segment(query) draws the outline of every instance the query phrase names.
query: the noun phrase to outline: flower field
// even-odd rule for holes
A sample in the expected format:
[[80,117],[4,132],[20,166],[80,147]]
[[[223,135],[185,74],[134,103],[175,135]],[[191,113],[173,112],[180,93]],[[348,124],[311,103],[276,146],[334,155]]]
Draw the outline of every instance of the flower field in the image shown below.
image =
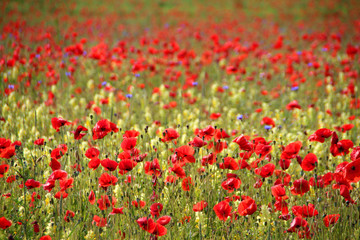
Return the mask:
[[288,1],[284,0],[254,1],[227,0],[223,1],[153,1],[139,0],[125,1],[103,0],[53,2],[45,0],[0,2],[0,93],[0,239],[227,239],[360,239],[360,6],[353,0]]

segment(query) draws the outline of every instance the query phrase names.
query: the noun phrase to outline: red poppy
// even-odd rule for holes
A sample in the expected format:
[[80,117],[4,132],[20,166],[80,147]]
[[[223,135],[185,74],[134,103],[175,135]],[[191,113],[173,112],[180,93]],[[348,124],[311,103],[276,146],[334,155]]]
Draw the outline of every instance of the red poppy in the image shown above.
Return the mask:
[[140,228],[150,233],[152,233],[154,230],[156,226],[156,224],[153,219],[145,217],[141,218],[140,217],[137,221],[138,224]]
[[102,187],[105,191],[109,186],[114,185],[115,185],[118,180],[116,177],[117,176],[110,175],[106,172],[102,174],[99,179],[99,187]]
[[25,187],[26,185],[27,189],[39,188],[41,185],[41,183],[37,181],[36,181],[33,179],[28,179],[25,183]]
[[124,132],[126,133],[124,135],[123,133],[123,138],[127,138],[136,137],[140,135],[140,132],[139,132],[135,130],[128,130]]
[[201,201],[193,205],[193,211],[195,212],[199,212],[201,211],[208,206],[208,203],[205,201]]
[[214,137],[215,141],[218,141],[220,139],[230,138],[230,135],[226,133],[227,132],[223,129],[216,129]]
[[105,227],[107,224],[107,220],[106,218],[102,218],[96,215],[93,217],[93,219],[92,224],[96,223],[96,226],[101,227]]
[[350,203],[355,203],[355,201],[351,198],[350,193],[349,187],[345,185],[341,185],[340,188],[340,194],[343,198],[344,196],[345,201],[348,201]]
[[276,200],[282,199],[284,200],[288,199],[288,196],[286,195],[286,191],[283,184],[279,184],[271,187],[271,192],[273,196],[274,196]]
[[304,171],[312,171],[316,166],[318,162],[317,156],[314,154],[312,153],[310,153],[306,155],[302,161],[301,166]]
[[167,230],[163,225],[159,223],[155,223],[155,227],[153,231],[151,233],[156,236],[161,236],[166,235],[167,231]]
[[173,183],[179,178],[177,176],[169,175],[169,177],[168,175],[164,181],[164,183]]
[[287,103],[286,109],[288,110],[292,110],[296,108],[299,109],[301,109],[301,107],[297,101],[298,100],[295,100],[291,101],[288,105]]
[[132,201],[132,205],[137,208],[144,208],[146,204],[146,202],[144,201],[141,200],[137,201]]
[[179,133],[174,129],[172,128],[168,128],[164,130],[162,134],[163,136],[164,137],[160,140],[163,142],[167,142],[177,139],[179,137]]
[[238,212],[240,216],[244,216],[251,215],[257,210],[257,206],[255,202],[255,200],[248,196],[242,196],[242,200],[239,205],[238,208]]
[[74,218],[75,214],[73,211],[67,210],[66,213],[65,218],[64,216],[64,220],[67,222],[70,222],[70,219]]
[[275,122],[272,118],[268,117],[264,117],[261,122],[260,124],[263,125],[269,125],[273,127],[275,127]]
[[114,208],[113,207],[112,212],[109,213],[109,215],[122,214],[124,214],[123,211],[124,208],[122,207],[120,208]]
[[272,176],[275,169],[275,165],[271,163],[269,163],[260,168],[255,169],[255,174],[259,175],[263,178],[266,178]]
[[117,133],[119,129],[115,126],[117,125],[113,123],[106,119],[101,119],[103,120],[99,120],[95,125],[92,131],[93,136],[93,140],[100,139],[104,138],[108,133],[113,132]]
[[39,146],[44,145],[44,143],[45,139],[41,138],[36,140],[35,139],[34,144]]
[[144,168],[145,172],[145,174],[150,175],[160,176],[162,172],[159,162],[157,158],[156,158],[151,162],[145,162]]
[[213,113],[210,115],[210,119],[215,120],[219,118],[220,116],[221,118],[221,113]]
[[121,148],[125,151],[130,151],[136,146],[137,142],[137,138],[133,137],[129,138],[124,138],[121,144]]
[[37,221],[34,221],[30,224],[33,224],[33,229],[35,233],[38,233],[40,231],[40,227]]
[[175,165],[171,168],[169,168],[170,173],[171,172],[174,172],[177,176],[177,177],[181,178],[185,178],[186,176],[184,169],[178,164],[173,164]]
[[52,238],[48,235],[44,235],[46,236],[42,236],[39,240],[52,240]]
[[102,161],[98,158],[97,157],[93,158],[89,161],[88,166],[89,168],[94,170],[98,168],[101,162]]
[[182,189],[185,191],[190,191],[190,189],[191,185],[195,185],[194,184],[191,177],[185,177],[182,181]]
[[353,161],[346,165],[345,170],[345,177],[348,181],[352,182],[356,182],[360,181],[360,158],[359,160]]
[[226,190],[230,193],[234,191],[234,189],[239,189],[241,184],[241,180],[237,178],[233,177],[231,177],[222,182],[221,187],[222,185],[222,188]]
[[178,158],[179,158],[181,162],[190,163],[195,163],[195,159],[193,155],[195,152],[195,151],[191,146],[185,145],[175,149],[175,153],[176,153]]
[[161,224],[163,226],[167,225],[171,220],[171,217],[169,216],[163,216],[161,217],[155,222]]
[[163,208],[163,205],[160,203],[156,203],[152,204],[150,208],[150,212],[153,217],[159,217],[160,214]]
[[92,147],[88,149],[87,150],[85,154],[86,157],[90,159],[97,158],[99,156],[100,152],[98,149]]
[[224,158],[222,163],[219,163],[219,168],[223,169],[238,170],[239,168],[239,166],[235,159],[234,159],[231,157],[226,157]]
[[216,155],[212,153],[210,153],[210,154],[203,157],[201,161],[201,165],[203,166],[207,166],[208,164],[213,165],[216,161]]
[[195,130],[195,134],[207,141],[211,140],[214,136],[216,132],[215,128],[212,126],[210,125],[205,128],[203,129],[197,129]]
[[360,159],[360,146],[358,146],[354,148],[353,149],[350,155],[350,159],[353,161],[355,161],[359,159]]
[[298,195],[302,196],[307,192],[310,190],[310,186],[308,181],[302,178],[298,179],[299,180],[294,181],[293,185],[290,189],[291,193],[294,195]]
[[334,157],[339,156],[347,155],[349,153],[349,149],[353,147],[354,143],[350,140],[346,139],[339,141],[336,132],[333,132],[331,140],[330,152]]
[[203,141],[200,137],[194,137],[194,139],[193,140],[189,142],[189,145],[193,146],[191,147],[196,147],[200,148],[208,144],[206,143],[208,142]]
[[128,172],[132,170],[137,164],[137,162],[133,161],[130,159],[124,159],[119,162],[119,170],[120,168],[119,172],[122,176],[123,175]]
[[280,167],[284,170],[288,169],[291,163],[291,160],[289,159],[280,159],[279,162]]
[[256,145],[255,149],[255,153],[260,156],[261,159],[265,158],[272,150],[272,146],[270,145],[268,145],[260,143]]
[[308,222],[304,219],[300,217],[295,217],[291,223],[290,228],[287,229],[287,232],[297,232],[301,230],[298,228],[302,228],[306,230],[307,231],[309,231]]
[[329,185],[330,185],[334,178],[333,175],[333,173],[329,172],[322,176],[317,176],[317,177],[316,181],[314,177],[310,178],[309,183],[312,186],[317,186],[319,188],[324,188]]
[[323,218],[324,225],[327,227],[328,227],[332,224],[333,224],[337,223],[340,217],[340,214],[330,214],[332,215],[328,215]]
[[87,133],[82,133],[82,131],[87,132],[88,130],[88,129],[80,125],[79,125],[75,131],[74,134],[74,139],[79,140],[83,138],[86,134]]
[[2,158],[9,159],[15,155],[15,145],[11,145],[11,146],[5,148],[0,151],[0,158]]
[[1,217],[0,220],[0,228],[4,230],[8,228],[12,225],[12,222],[6,219],[5,217]]
[[92,189],[89,195],[88,199],[91,205],[92,203],[92,206],[95,202],[95,193],[93,191]]
[[281,159],[292,159],[296,157],[296,156],[299,152],[302,146],[302,142],[298,141],[291,143],[287,145],[281,155]]
[[2,164],[4,165],[0,165],[0,178],[4,177],[4,174],[9,170],[10,166],[7,164]]
[[323,128],[316,130],[314,134],[310,135],[308,139],[310,141],[315,141],[323,143],[324,142],[326,138],[328,138],[332,135],[332,131],[326,128]]
[[232,208],[227,201],[221,201],[220,203],[216,204],[213,208],[213,209],[215,212],[215,213],[219,219],[219,220],[226,221],[230,215],[231,213]]
[[310,203],[311,204],[300,206],[293,206],[292,209],[293,214],[298,217],[313,217],[318,215],[319,214],[317,210],[315,209],[314,205]]
[[55,117],[51,119],[52,127],[57,131],[55,132],[59,132],[60,131],[60,127],[64,126],[65,125],[71,125],[71,122],[68,121],[60,117],[58,118]]
[[119,164],[115,161],[107,158],[101,161],[101,165],[103,166],[105,170],[110,171],[115,171],[118,165]]
[[100,199],[98,199],[97,203],[100,210],[105,210],[110,207],[110,203],[111,205],[108,195],[102,195]]
[[241,150],[248,151],[252,151],[253,149],[253,145],[248,141],[244,135],[240,135],[240,136],[236,138],[231,142],[234,142],[238,144],[240,149]]

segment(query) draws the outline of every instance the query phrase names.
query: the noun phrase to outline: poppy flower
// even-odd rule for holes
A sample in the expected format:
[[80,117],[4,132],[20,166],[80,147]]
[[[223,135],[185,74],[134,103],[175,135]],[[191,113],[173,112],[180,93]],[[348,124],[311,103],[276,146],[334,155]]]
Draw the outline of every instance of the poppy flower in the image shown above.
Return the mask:
[[241,180],[237,178],[233,177],[231,177],[222,182],[221,187],[222,185],[222,188],[226,190],[230,193],[234,191],[234,189],[239,189],[241,184]]
[[185,178],[186,176],[184,169],[178,164],[173,164],[175,165],[171,168],[169,168],[170,173],[171,172],[174,172],[177,176],[177,177],[181,178]]
[[125,131],[125,134],[123,134],[123,138],[130,138],[135,137],[135,138],[140,135],[140,132],[139,132],[135,130],[129,130]]
[[115,126],[117,125],[113,123],[106,119],[101,119],[103,120],[99,120],[95,125],[92,131],[93,136],[93,140],[100,139],[104,138],[108,133],[113,132],[117,133],[119,129]]
[[313,217],[318,215],[319,214],[317,210],[316,210],[314,205],[310,203],[311,204],[300,206],[293,206],[292,209],[293,214],[298,217]]
[[302,146],[302,142],[298,141],[291,143],[287,145],[281,155],[281,159],[292,159],[296,157],[296,156],[299,152]]
[[151,162],[145,162],[144,168],[145,172],[145,174],[150,175],[160,176],[162,172],[159,162],[157,158],[156,158]]
[[260,156],[261,159],[265,158],[272,150],[272,146],[270,145],[268,145],[260,143],[256,145],[255,149],[255,153]]
[[294,195],[298,195],[302,196],[307,192],[310,190],[310,185],[308,181],[302,178],[298,179],[299,180],[294,181],[293,185],[290,189],[291,193]]
[[161,217],[155,222],[162,225],[163,226],[167,225],[171,220],[171,217],[169,216],[163,216]]
[[213,113],[210,115],[210,119],[215,120],[219,118],[220,116],[221,118],[221,113]]
[[106,172],[102,174],[99,179],[99,187],[102,187],[105,191],[107,188],[108,187],[112,185],[115,185],[118,180],[116,176],[110,175]]
[[344,133],[350,130],[354,127],[354,124],[344,124],[343,126],[339,127],[334,127],[336,130]]
[[4,230],[8,228],[12,225],[12,222],[6,219],[5,217],[1,217],[0,220],[0,228]]
[[189,145],[193,147],[197,147],[200,148],[208,144],[206,143],[208,142],[203,141],[201,138],[196,136],[193,140],[189,142]]
[[353,161],[346,165],[345,170],[345,177],[348,181],[352,182],[356,182],[360,181],[360,158],[359,160]]
[[88,199],[91,205],[92,203],[92,206],[95,202],[95,193],[93,191],[92,189],[89,195]]
[[97,158],[99,156],[100,152],[98,149],[92,147],[88,149],[87,150],[85,154],[86,157],[90,159]]
[[360,159],[360,146],[358,146],[354,148],[353,149],[351,153],[350,156],[351,161],[355,161],[359,159]]
[[156,236],[163,236],[167,234],[167,230],[163,225],[159,223],[155,223],[155,227],[153,231],[151,233]]
[[37,181],[36,181],[33,179],[28,179],[25,183],[25,187],[26,185],[27,189],[39,188],[41,185],[41,183]]
[[136,146],[137,142],[137,138],[133,137],[129,138],[124,138],[121,144],[121,148],[125,151],[130,151]]
[[323,128],[316,130],[314,134],[310,135],[308,138],[309,141],[316,141],[322,143],[324,142],[326,138],[328,138],[332,135],[332,131],[326,128]]
[[64,220],[67,222],[70,222],[70,219],[74,218],[75,214],[73,211],[67,210],[66,213],[65,218],[64,216]]
[[211,140],[214,136],[216,132],[215,128],[212,126],[210,125],[205,128],[203,129],[197,129],[195,130],[195,134],[199,136],[199,137],[205,139],[203,140],[207,141]]
[[9,170],[10,166],[7,164],[4,164],[0,165],[0,178],[4,177],[4,174]]
[[30,224],[33,224],[33,229],[35,233],[38,233],[40,231],[40,227],[37,221],[34,221]]
[[227,201],[221,201],[213,207],[213,209],[215,213],[219,219],[225,222],[227,220],[231,213],[232,208]]
[[176,152],[178,159],[179,157],[181,162],[190,163],[195,163],[195,159],[193,155],[195,152],[195,151],[191,146],[185,145],[175,149],[175,154]]
[[46,236],[42,236],[39,240],[52,240],[52,238],[48,235],[44,235]]
[[275,165],[271,163],[269,163],[260,168],[255,169],[255,174],[259,175],[263,178],[266,178],[272,176],[275,169]]
[[306,155],[302,161],[301,166],[301,168],[305,171],[312,171],[316,166],[318,162],[317,156],[315,154],[311,153],[310,153]]
[[201,165],[203,166],[212,165],[216,162],[216,155],[212,153],[210,153],[210,154],[203,157],[201,161]]
[[248,196],[242,196],[242,200],[239,205],[237,210],[240,216],[244,216],[251,215],[257,210],[257,206],[255,202],[255,200]]
[[156,224],[153,219],[145,217],[141,217],[143,218],[140,218],[136,221],[141,229],[142,229],[150,233],[152,233],[154,230],[156,226]]
[[163,208],[163,205],[160,203],[156,203],[152,204],[150,208],[150,212],[153,217],[159,217],[160,214]]
[[271,192],[274,197],[278,200],[279,199],[284,199],[284,200],[288,199],[288,196],[286,195],[286,191],[283,184],[279,184],[271,187]]
[[260,123],[262,125],[266,125],[270,126],[275,127],[275,122],[272,118],[268,117],[264,117]]
[[87,133],[81,133],[83,132],[87,132],[88,130],[88,129],[80,125],[79,125],[75,131],[74,134],[74,139],[79,140],[83,138],[86,134]]
[[101,227],[105,227],[107,224],[107,220],[106,218],[102,218],[96,215],[93,217],[93,219],[92,224],[96,223],[96,226]]
[[291,163],[291,160],[289,159],[280,159],[279,162],[280,167],[284,170],[288,169]]
[[34,141],[34,145],[36,145],[40,146],[44,145],[44,143],[45,139],[41,138],[39,139],[38,139]]
[[252,144],[248,141],[244,135],[240,135],[240,136],[236,138],[231,142],[234,142],[238,144],[240,149],[241,150],[248,151],[252,151],[253,149],[253,148]]
[[201,201],[193,205],[193,211],[195,212],[199,212],[201,211],[208,206],[208,203],[205,201]]
[[105,210],[110,207],[110,203],[111,205],[108,195],[103,195],[99,198],[101,199],[98,199],[97,203],[100,210]]
[[177,176],[169,175],[169,177],[168,175],[164,181],[164,183],[173,183],[179,178]]
[[310,178],[309,183],[311,186],[315,186],[319,188],[324,188],[329,185],[330,185],[334,178],[333,175],[334,174],[330,172],[320,176],[322,175],[318,176],[317,177],[316,181],[314,177]]
[[88,166],[89,168],[94,170],[98,168],[100,166],[101,160],[99,158],[95,157],[96,158],[93,158],[89,161]]
[[137,208],[144,208],[146,204],[146,202],[141,200],[137,200],[139,201],[132,201],[132,205]]
[[219,163],[219,168],[222,169],[238,170],[239,168],[239,166],[235,159],[234,159],[231,157],[226,157],[224,158],[222,163]]
[[228,147],[227,144],[227,142],[218,140],[219,141],[217,141],[214,143],[210,142],[212,143],[209,145],[210,148],[211,144],[213,144],[213,148],[214,154],[216,154],[220,153],[225,149]]
[[354,143],[350,140],[346,139],[339,141],[336,132],[333,132],[331,140],[330,152],[334,157],[339,156],[347,155],[349,153],[349,149],[353,147]]
[[350,193],[349,187],[345,185],[341,185],[340,188],[340,195],[346,200],[344,201],[348,201],[350,203],[355,203],[355,201],[351,198]]
[[119,172],[122,176],[123,175],[128,172],[132,170],[137,164],[137,162],[133,161],[130,159],[124,159],[119,162],[119,170],[120,168]]
[[185,191],[190,191],[190,189],[191,185],[195,185],[194,184],[191,177],[185,177],[184,179],[183,177],[182,184],[182,189]]
[[116,169],[118,165],[119,164],[115,161],[107,158],[101,161],[101,165],[103,166],[105,170],[109,171],[113,171],[116,170]]
[[64,126],[65,125],[71,125],[71,122],[68,121],[60,117],[57,118],[55,117],[51,119],[52,127],[57,131],[55,132],[59,132],[60,131],[60,127]]
[[12,145],[8,147],[5,147],[7,148],[1,150],[0,154],[0,158],[2,158],[9,159],[15,155],[15,147],[16,146]]
[[308,222],[304,219],[300,217],[295,217],[291,223],[289,229],[288,227],[287,232],[298,232],[299,230],[299,228],[303,228],[307,230],[308,230]]
[[109,215],[122,214],[124,214],[123,211],[124,208],[122,207],[120,208],[114,208],[113,207],[112,212],[109,213]]
[[301,107],[297,101],[298,100],[295,100],[291,101],[288,105],[287,103],[286,109],[288,110],[292,110],[298,108],[296,109],[301,109]]
[[216,129],[214,137],[215,141],[218,141],[220,139],[230,138],[230,135],[226,133],[227,132],[223,129]]
[[172,128],[168,128],[164,130],[162,134],[163,138],[160,140],[163,142],[168,142],[174,140],[175,140],[179,137],[179,133],[174,129]]
[[328,227],[333,224],[337,223],[340,217],[340,214],[330,214],[332,215],[328,215],[323,218],[323,222],[326,227]]

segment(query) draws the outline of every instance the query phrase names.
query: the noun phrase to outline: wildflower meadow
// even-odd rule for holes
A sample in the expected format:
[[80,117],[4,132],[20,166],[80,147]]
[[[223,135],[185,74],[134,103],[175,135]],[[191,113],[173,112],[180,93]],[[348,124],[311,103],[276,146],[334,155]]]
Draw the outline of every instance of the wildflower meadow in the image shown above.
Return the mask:
[[120,1],[110,0],[95,1],[3,0],[0,4],[0,239],[52,240],[83,239],[268,239],[360,239],[360,4],[355,0],[286,1],[206,0],[193,1],[135,0]]

